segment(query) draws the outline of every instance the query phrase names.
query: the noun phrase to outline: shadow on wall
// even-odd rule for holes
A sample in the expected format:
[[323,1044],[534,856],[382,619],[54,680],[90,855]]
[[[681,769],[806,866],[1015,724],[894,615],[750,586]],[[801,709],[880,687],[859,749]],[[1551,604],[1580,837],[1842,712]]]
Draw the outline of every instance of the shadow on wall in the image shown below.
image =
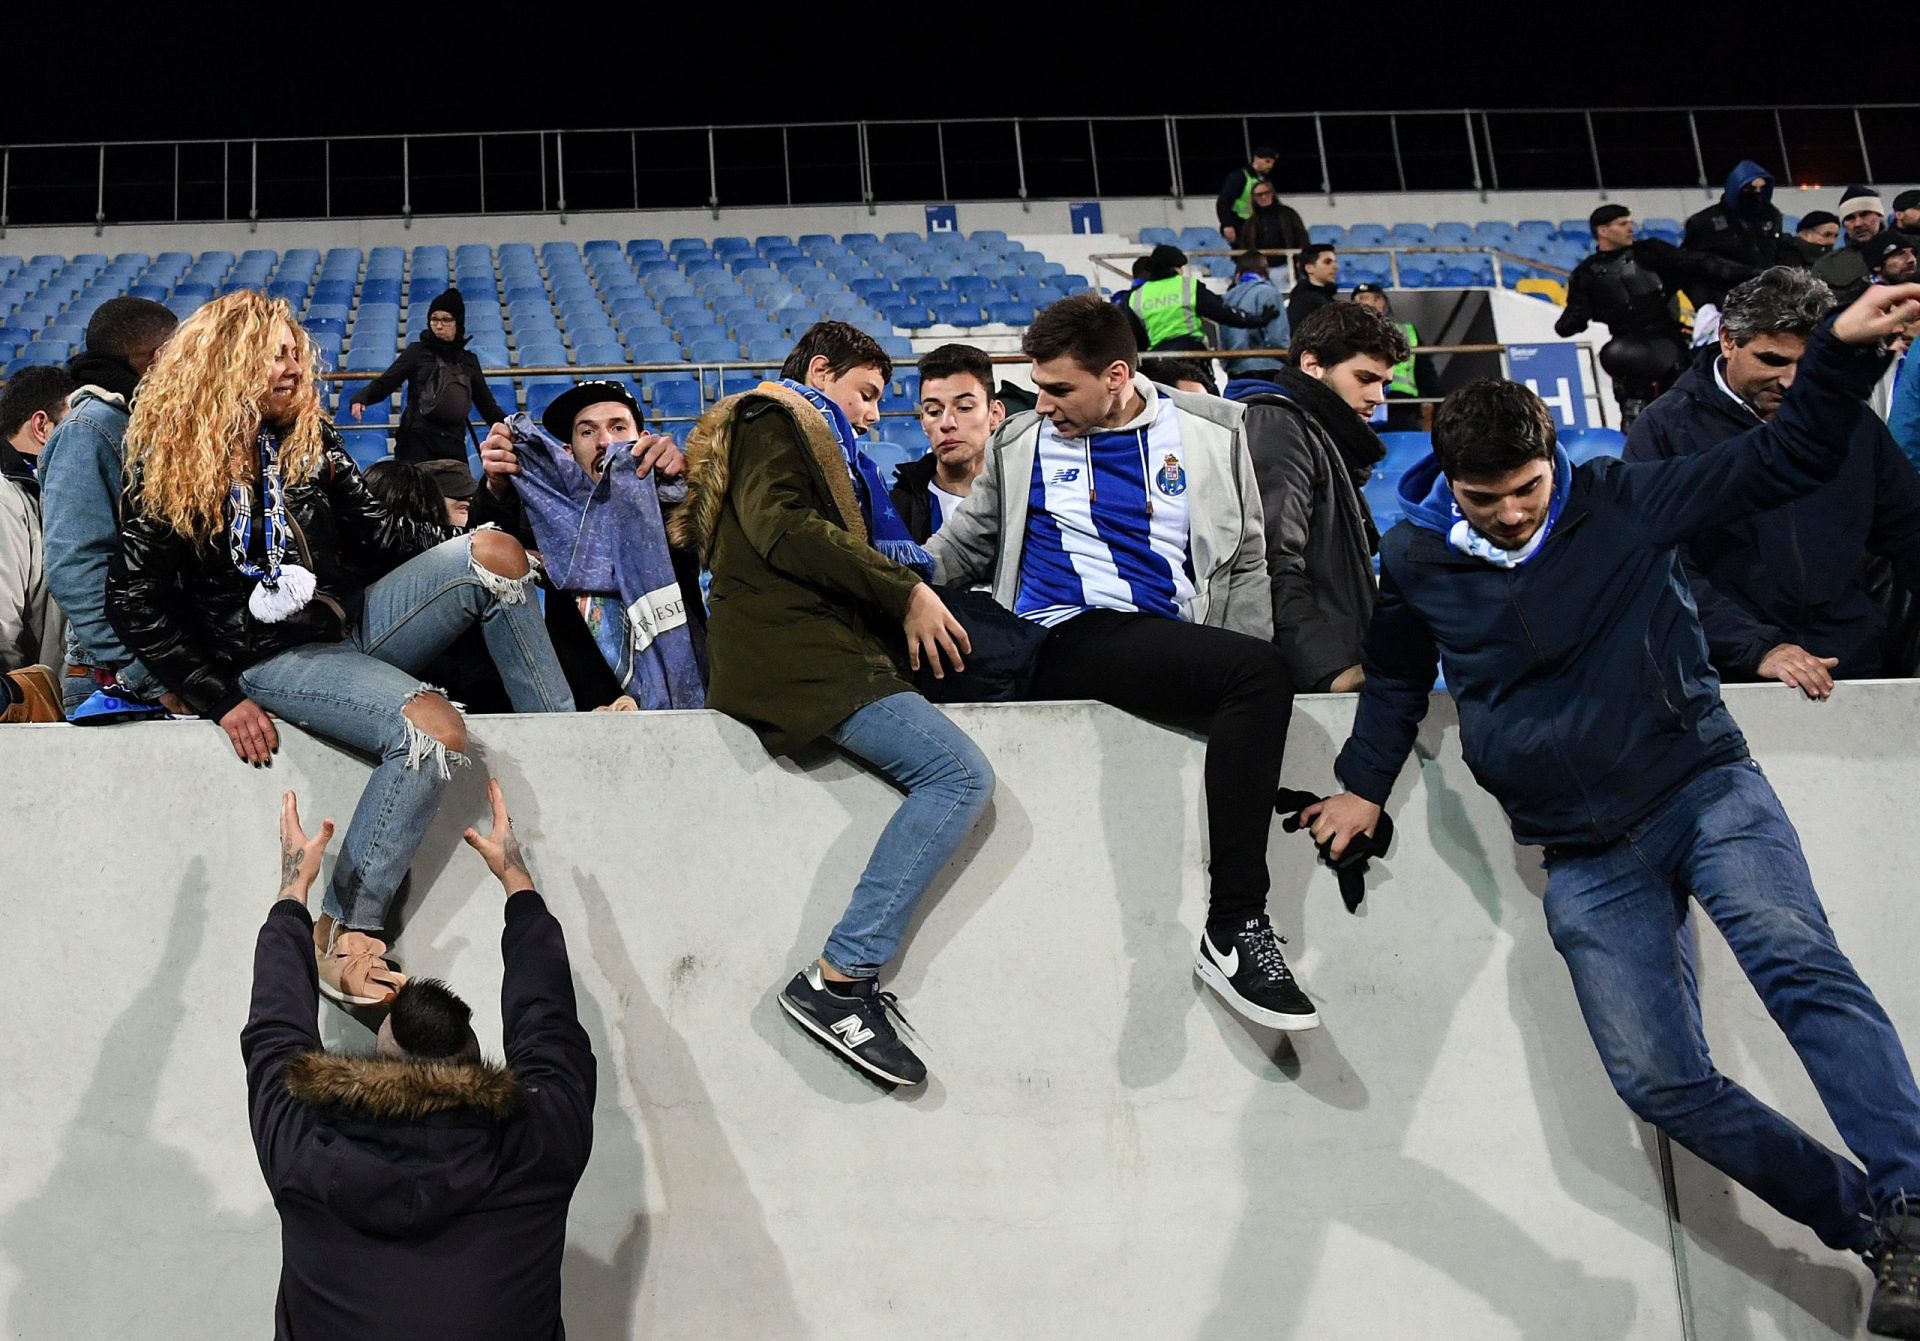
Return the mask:
[[[1250,1337],[1249,1319],[1262,1318],[1261,1335],[1307,1336],[1303,1317],[1272,1331],[1277,1318],[1260,1300],[1311,1298],[1331,1231],[1346,1229],[1427,1264],[1482,1298],[1525,1338],[1553,1341],[1575,1334],[1594,1341],[1631,1335],[1636,1324],[1638,1287],[1628,1279],[1589,1272],[1573,1243],[1542,1243],[1479,1192],[1407,1152],[1432,1079],[1431,1071],[1393,1074],[1370,1086],[1339,1042],[1344,1003],[1350,1028],[1360,1001],[1322,1002],[1323,1025],[1269,1059],[1274,1034],[1244,1025],[1233,1051],[1270,1086],[1247,1109],[1240,1136],[1248,1186],[1242,1226],[1220,1281],[1218,1306],[1195,1335],[1215,1341]],[[1564,1069],[1531,1019],[1542,1003],[1518,999],[1520,982],[1544,954],[1545,927],[1536,907],[1502,911],[1491,857],[1481,844],[1458,796],[1424,750],[1420,756],[1436,852],[1460,881],[1453,891],[1425,891],[1439,917],[1485,915],[1516,936],[1509,963],[1532,1071]],[[1301,1204],[1310,1181],[1297,1177],[1298,1150],[1283,1111],[1304,1102],[1341,1110],[1352,1132],[1345,1144],[1356,1160],[1353,1179],[1327,1184],[1333,1195],[1321,1204]],[[1581,1158],[1568,1191],[1587,1205],[1595,1202],[1579,1188],[1623,1136],[1622,1115],[1588,1103],[1579,1118],[1563,1110],[1556,1147],[1596,1152],[1597,1159]],[[1459,963],[1451,947],[1476,941],[1494,952],[1498,936],[1457,937],[1437,928],[1428,946],[1380,961],[1379,974],[1441,974],[1464,989],[1481,975],[1487,963]],[[1392,1056],[1409,1069],[1441,1054],[1454,1020],[1442,1012],[1402,1011],[1393,1016]],[[1323,737],[1319,741],[1294,740],[1298,756],[1330,758],[1335,745]],[[1368,901],[1411,893],[1377,877]],[[1380,1056],[1380,1041],[1355,1038],[1352,1056]],[[1411,770],[1403,773],[1391,804],[1398,809],[1411,789]],[[1299,916],[1347,917],[1337,906]],[[1383,1316],[1383,1334],[1392,1334],[1400,1315]],[[1379,994],[1390,1001],[1399,995],[1384,981]],[[1556,1087],[1566,1078],[1555,1075],[1534,1088]]]
[[[258,1300],[257,1333],[272,1329],[272,1290],[279,1267],[278,1217],[270,1206],[249,1215],[222,1211],[217,1190],[186,1152],[163,1141],[154,1124],[156,1100],[173,1039],[185,1015],[184,996],[206,932],[208,875],[204,861],[195,858],[188,866],[179,894],[172,907],[159,969],[104,1035],[95,1070],[72,1125],[63,1135],[61,1157],[38,1192],[21,1203],[0,1226],[0,1242],[19,1275],[7,1307],[6,1335],[37,1341],[85,1338],[96,1341],[150,1337],[151,1318],[205,1313],[211,1283],[239,1283]],[[141,1195],[127,1198],[113,1191],[133,1178],[141,1184]],[[234,1021],[231,1065],[239,1070],[239,1021]],[[95,1289],[97,1280],[111,1277],[112,1290]]]
[[[812,1335],[801,1318],[784,1259],[766,1228],[765,1214],[722,1130],[689,1048],[648,993],[600,883],[576,868],[573,873],[583,909],[593,961],[606,981],[617,1007],[609,1020],[582,1019],[591,1035],[613,1039],[623,1055],[617,1059],[637,1087],[633,1099],[653,1149],[674,1151],[673,1160],[655,1162],[665,1206],[655,1219],[642,1204],[647,1193],[646,1156],[616,1085],[602,1084],[595,1119],[595,1153],[586,1175],[597,1186],[613,1187],[633,1203],[632,1219],[610,1263],[570,1247],[567,1267],[568,1317],[585,1336],[655,1336],[660,1318],[672,1318],[683,1336],[797,1338]],[[699,1170],[696,1179],[676,1176],[675,1170]],[[713,1288],[720,1281],[740,1283],[738,1289]],[[582,999],[583,1012],[603,1013]],[[668,1290],[676,1293],[669,1304],[658,1300]],[[697,1240],[685,1230],[701,1226]],[[605,1058],[602,1079],[614,1058]]]

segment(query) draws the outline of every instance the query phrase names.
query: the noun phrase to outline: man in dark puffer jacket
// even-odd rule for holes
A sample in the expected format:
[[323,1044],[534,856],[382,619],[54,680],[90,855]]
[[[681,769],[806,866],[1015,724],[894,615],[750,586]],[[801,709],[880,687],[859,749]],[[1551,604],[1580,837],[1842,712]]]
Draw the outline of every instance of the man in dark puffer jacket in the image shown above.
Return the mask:
[[442,984],[422,979],[403,987],[380,1028],[374,1057],[326,1053],[316,1026],[317,982],[306,900],[334,826],[330,820],[308,841],[291,792],[281,802],[282,888],[258,936],[251,1013],[241,1037],[256,1150],[282,1223],[283,1265],[275,1316],[276,1341],[305,1337],[408,1337],[420,1341],[559,1341],[563,1336],[560,1275],[569,1200],[590,1156],[596,1061],[578,1020],[563,933],[532,884],[497,781],[488,786],[494,817],[489,837],[465,831],[506,892],[502,992],[505,1064],[484,1063],[466,1005]]

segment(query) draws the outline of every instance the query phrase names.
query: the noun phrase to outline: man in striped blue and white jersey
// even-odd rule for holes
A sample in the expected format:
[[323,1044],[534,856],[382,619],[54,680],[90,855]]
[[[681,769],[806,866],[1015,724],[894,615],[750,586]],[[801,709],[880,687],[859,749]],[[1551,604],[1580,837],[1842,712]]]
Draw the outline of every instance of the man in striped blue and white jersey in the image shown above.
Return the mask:
[[1011,418],[993,437],[969,497],[928,542],[940,583],[965,585],[989,577],[996,601],[1049,630],[1036,667],[1033,698],[1096,699],[1143,716],[1201,723],[1209,736],[1205,777],[1211,862],[1209,911],[1195,971],[1235,1012],[1270,1027],[1295,1030],[1317,1026],[1317,1013],[1286,965],[1267,913],[1267,840],[1292,704],[1291,677],[1272,639],[1272,610],[1259,491],[1242,430],[1243,408],[1217,398],[1160,388],[1138,372],[1138,345],[1124,313],[1095,295],[1058,301],[1039,315],[1023,338],[1038,393],[1037,410]]

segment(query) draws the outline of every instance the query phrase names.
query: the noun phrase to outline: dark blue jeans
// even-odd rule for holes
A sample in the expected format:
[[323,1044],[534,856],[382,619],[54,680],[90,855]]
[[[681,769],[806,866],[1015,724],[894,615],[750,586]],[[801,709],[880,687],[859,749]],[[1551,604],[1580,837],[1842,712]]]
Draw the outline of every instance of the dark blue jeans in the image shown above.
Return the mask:
[[[1875,1211],[1885,1214],[1901,1194],[1920,1194],[1920,1094],[1894,1026],[1835,942],[1791,823],[1756,763],[1715,766],[1699,775],[1617,842],[1603,849],[1549,849],[1545,912],[1554,943],[1568,964],[1581,1011],[1614,1086],[1633,1112],[1837,1249],[1858,1249],[1873,1243]],[[1702,1028],[1687,907],[1689,896],[1700,903],[1800,1058],[1856,1163],[1838,1156],[1714,1068]]]

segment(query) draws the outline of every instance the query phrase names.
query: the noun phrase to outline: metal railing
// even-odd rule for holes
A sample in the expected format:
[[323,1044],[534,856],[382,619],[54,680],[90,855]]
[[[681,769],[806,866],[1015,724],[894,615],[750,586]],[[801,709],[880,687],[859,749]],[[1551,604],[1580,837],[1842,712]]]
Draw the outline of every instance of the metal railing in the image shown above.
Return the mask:
[[[482,368],[483,377],[488,381],[549,377],[576,379],[587,376],[693,373],[701,391],[700,409],[692,414],[647,415],[649,426],[691,424],[716,401],[707,395],[707,373],[751,372],[778,372],[772,364],[742,360],[721,362],[634,363]],[[1498,354],[1502,376],[1508,375],[1507,342],[1420,345],[1409,352],[1416,358]],[[1274,359],[1290,357],[1285,347],[1231,350],[1169,351],[1159,357],[1227,363],[1254,358]],[[358,423],[343,417],[335,426],[343,433],[391,433],[396,425],[393,421],[377,424]],[[324,383],[369,382],[378,372],[329,370],[318,375]],[[1031,362],[1023,353],[988,354],[989,361],[996,365],[1022,365]],[[1599,370],[1592,347],[1581,345],[1594,386],[1599,387]],[[918,417],[915,411],[882,411],[882,419],[906,419]],[[1442,397],[1396,398],[1400,403],[1437,404]],[[917,367],[918,357],[894,359],[895,369]],[[469,425],[483,433],[489,426],[475,418]],[[1147,352],[1141,358],[1150,363],[1156,356]]]
[[1732,164],[1751,156],[1769,164],[1779,182],[1920,181],[1920,138],[1911,135],[1915,104],[1736,107],[1460,109],[826,122],[378,135],[16,144],[0,147],[0,234],[10,225],[121,223],[465,215],[512,213],[556,214],[674,208],[833,205],[1000,200],[1051,200],[1205,196],[1260,143],[1278,150],[1274,179],[1282,194],[1335,197],[1340,192],[1553,190],[1697,187],[1711,194]]
[[[1400,257],[1407,254],[1468,255],[1490,257],[1492,262],[1493,288],[1505,287],[1502,262],[1549,273],[1564,282],[1572,272],[1547,262],[1531,259],[1491,246],[1467,245],[1337,246],[1338,256],[1386,255],[1389,262],[1390,287],[1401,287]],[[1097,272],[1109,272],[1125,282],[1131,282],[1131,263],[1149,253],[1150,249],[1137,248],[1124,252],[1094,253],[1089,258],[1096,268],[1096,281],[1104,277]],[[1274,272],[1291,275],[1300,249],[1261,249],[1261,254],[1271,260],[1284,260],[1287,264]],[[1201,249],[1183,253],[1191,260],[1220,257],[1231,259],[1245,253],[1244,249]]]

